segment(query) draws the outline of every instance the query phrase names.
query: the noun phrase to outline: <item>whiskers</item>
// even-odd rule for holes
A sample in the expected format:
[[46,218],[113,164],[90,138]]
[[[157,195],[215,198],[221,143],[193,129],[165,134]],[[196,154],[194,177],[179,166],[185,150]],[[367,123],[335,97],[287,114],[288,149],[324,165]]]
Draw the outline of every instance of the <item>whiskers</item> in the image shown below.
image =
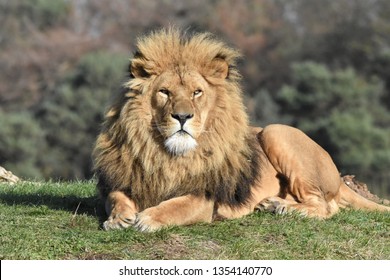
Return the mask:
[[162,131],[166,131],[171,129],[171,125],[167,123],[163,123],[157,124],[156,121],[152,121],[154,122],[151,122],[151,128],[156,129],[161,132]]
[[213,129],[212,131],[210,130],[203,130],[199,133],[202,134],[212,134],[216,133]]

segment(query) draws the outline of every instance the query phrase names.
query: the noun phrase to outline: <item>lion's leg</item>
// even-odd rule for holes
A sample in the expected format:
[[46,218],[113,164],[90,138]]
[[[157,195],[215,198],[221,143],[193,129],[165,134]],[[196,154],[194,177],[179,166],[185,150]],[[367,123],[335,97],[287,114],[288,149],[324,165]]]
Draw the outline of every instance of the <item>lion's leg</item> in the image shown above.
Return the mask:
[[[252,213],[256,208],[256,207],[264,198],[268,197],[275,196],[279,193],[278,182],[276,178],[276,174],[272,166],[268,166],[265,162],[262,167],[262,169],[265,173],[260,180],[260,186],[252,186],[251,190],[251,194],[249,198],[245,203],[241,205],[237,205],[233,206],[225,204],[219,204],[216,208],[214,215],[214,220],[233,219],[239,218]],[[267,187],[260,187],[265,186]]]
[[156,206],[148,208],[138,214],[134,225],[137,230],[144,231],[149,231],[147,232],[155,231],[165,226],[176,225],[187,225],[199,222],[211,222],[214,208],[214,202],[203,197],[191,195],[187,195],[185,196],[177,197],[163,202]]
[[134,224],[137,211],[138,213],[137,207],[134,201],[132,200],[122,192],[118,191],[114,191],[109,194],[105,202],[106,212],[109,217],[103,224],[103,228],[106,230],[115,229],[126,228]]
[[217,212],[214,215],[213,219],[216,220],[233,219],[240,218],[253,212],[255,208],[251,203],[250,203],[237,207],[232,207],[228,205],[222,205],[218,206]]
[[338,205],[334,199],[328,202],[321,199],[302,202],[297,202],[292,200],[284,199],[277,197],[269,197],[260,202],[257,206],[255,210],[263,211],[267,211],[278,214],[297,213],[303,216],[319,218],[328,218],[337,213],[339,209]]
[[287,198],[282,196],[264,199],[258,206],[259,209],[272,211],[278,213],[285,213],[296,211],[311,217],[326,218],[337,212],[338,208],[334,200],[339,191],[341,180],[339,173],[328,153],[301,131],[292,127],[281,125],[272,125],[263,129],[258,137],[261,145],[267,157],[278,173],[285,177],[287,184],[286,188]]

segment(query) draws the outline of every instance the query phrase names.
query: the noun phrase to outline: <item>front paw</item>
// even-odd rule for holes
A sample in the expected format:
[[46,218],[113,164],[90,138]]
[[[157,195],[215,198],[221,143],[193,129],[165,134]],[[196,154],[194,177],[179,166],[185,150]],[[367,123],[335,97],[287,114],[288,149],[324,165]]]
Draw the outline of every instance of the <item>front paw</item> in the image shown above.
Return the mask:
[[149,208],[142,211],[143,212],[137,214],[136,217],[134,224],[134,228],[142,232],[153,232],[158,230],[165,226],[165,224],[164,224],[157,219],[155,212],[153,208]]
[[127,215],[124,213],[121,213],[117,214],[112,214],[103,224],[104,231],[105,230],[122,229],[127,228],[135,223],[136,218],[136,214]]

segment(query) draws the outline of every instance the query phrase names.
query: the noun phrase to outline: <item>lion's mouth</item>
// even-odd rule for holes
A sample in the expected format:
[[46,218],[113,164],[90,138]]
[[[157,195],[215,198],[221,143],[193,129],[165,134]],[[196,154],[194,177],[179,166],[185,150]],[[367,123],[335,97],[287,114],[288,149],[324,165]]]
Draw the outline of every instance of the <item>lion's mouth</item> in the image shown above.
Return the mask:
[[178,134],[180,136],[185,136],[187,135],[193,138],[194,138],[191,133],[183,129],[178,130],[177,132],[173,133],[173,134],[172,136],[176,134]]
[[176,155],[183,155],[195,149],[197,145],[197,142],[192,135],[188,131],[181,129],[174,133],[169,137],[165,140],[164,144],[166,148],[171,154]]

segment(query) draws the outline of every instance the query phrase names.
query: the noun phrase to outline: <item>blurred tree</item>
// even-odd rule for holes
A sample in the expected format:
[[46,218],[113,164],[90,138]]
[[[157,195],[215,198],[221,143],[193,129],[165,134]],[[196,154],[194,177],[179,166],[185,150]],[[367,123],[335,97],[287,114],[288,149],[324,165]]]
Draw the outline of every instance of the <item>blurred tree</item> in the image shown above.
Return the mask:
[[[65,0],[22,0],[14,1],[0,0],[0,22],[2,25],[0,40],[0,46],[3,46],[7,44],[12,43],[21,39],[24,40],[29,39],[31,32],[36,32],[39,30],[43,31],[53,27],[66,24],[69,12],[70,12],[71,6],[69,2]],[[19,38],[20,35],[24,35],[26,37]],[[19,36],[15,36],[17,33]]]
[[37,110],[36,117],[45,131],[48,148],[42,161],[45,177],[63,178],[75,178],[82,179],[91,177],[91,154],[94,142],[100,127],[105,106],[112,91],[119,87],[123,76],[124,78],[126,58],[121,55],[100,52],[88,54],[82,58],[74,71],[53,94],[51,98],[44,101]]
[[246,103],[251,122],[252,125],[257,126],[263,127],[269,124],[273,123],[284,122],[288,122],[288,116],[282,116],[286,118],[284,119],[281,117],[280,106],[276,103],[271,95],[268,90],[263,89],[258,92],[257,91],[253,97],[246,96],[245,103]]
[[40,159],[44,156],[43,151],[45,147],[45,136],[43,131],[38,124],[29,113],[21,112],[5,113],[0,110],[0,118],[1,122],[0,131],[0,165],[1,165],[10,170],[19,177],[26,178],[42,179],[42,174],[39,167],[40,163]]
[[18,14],[23,14],[25,22],[28,24],[32,22],[37,27],[42,30],[53,27],[55,25],[60,25],[66,22],[67,15],[70,9],[69,1],[59,0],[20,0],[18,1],[11,1],[14,3],[11,7],[15,8]]
[[352,68],[361,75],[368,77],[376,75],[385,82],[385,88],[382,96],[385,106],[390,110],[390,40],[389,34],[390,30],[390,2],[386,0],[341,0],[337,1],[329,0],[315,0],[311,1],[299,0],[279,0],[285,11],[283,17],[290,27],[291,32],[290,36],[295,38],[293,47],[289,48],[291,57],[297,61],[308,60],[316,61],[327,65],[332,68]]

